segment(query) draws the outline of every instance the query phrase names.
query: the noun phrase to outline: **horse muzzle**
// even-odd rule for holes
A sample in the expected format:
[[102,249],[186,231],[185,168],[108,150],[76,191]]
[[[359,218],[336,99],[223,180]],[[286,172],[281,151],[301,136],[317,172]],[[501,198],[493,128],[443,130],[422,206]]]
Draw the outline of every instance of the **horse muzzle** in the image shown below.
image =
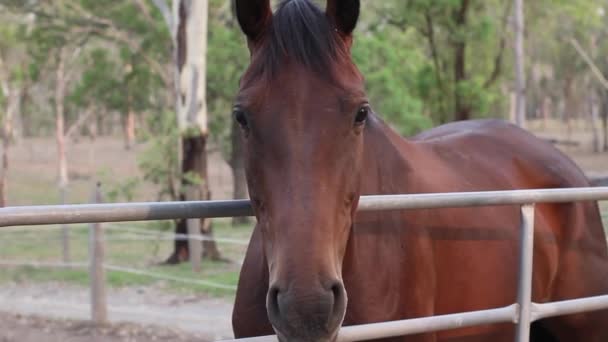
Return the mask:
[[268,317],[280,340],[286,342],[334,342],[345,314],[347,298],[343,283],[335,280],[326,286],[320,286],[316,288],[297,288],[293,287],[283,290],[277,286],[270,286],[267,297],[267,305]]

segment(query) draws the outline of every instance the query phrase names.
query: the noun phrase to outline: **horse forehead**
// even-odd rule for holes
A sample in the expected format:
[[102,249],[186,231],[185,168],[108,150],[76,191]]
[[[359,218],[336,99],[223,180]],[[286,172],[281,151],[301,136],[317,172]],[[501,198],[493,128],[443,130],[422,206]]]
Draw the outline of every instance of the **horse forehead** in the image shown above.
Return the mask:
[[314,111],[343,110],[346,105],[354,100],[365,97],[362,79],[348,73],[334,72],[335,76],[317,74],[303,66],[295,65],[286,65],[271,78],[266,76],[260,76],[254,79],[250,79],[243,82],[239,95],[239,101],[245,105],[262,112],[281,112],[287,109],[293,112],[302,110],[307,112]]

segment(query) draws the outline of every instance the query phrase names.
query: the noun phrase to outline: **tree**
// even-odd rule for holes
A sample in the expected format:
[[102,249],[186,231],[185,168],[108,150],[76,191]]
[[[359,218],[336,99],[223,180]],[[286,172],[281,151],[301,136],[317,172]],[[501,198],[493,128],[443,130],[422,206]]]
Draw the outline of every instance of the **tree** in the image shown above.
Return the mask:
[[[528,62],[528,73],[530,77],[528,85],[528,113],[536,112],[535,108],[541,108],[540,112],[544,111],[545,103],[549,103],[556,117],[561,117],[566,124],[568,139],[571,132],[571,119],[581,113],[587,112],[588,96],[591,85],[590,70],[577,50],[571,43],[573,39],[579,42],[587,51],[591,51],[594,39],[599,39],[598,34],[604,30],[605,25],[599,10],[607,6],[603,0],[584,1],[580,0],[572,1],[561,0],[555,1],[536,1],[526,2],[525,14],[526,18],[526,31],[534,33],[526,35],[526,46]],[[596,54],[601,57],[601,43]]]
[[517,125],[524,127],[526,116],[526,83],[524,62],[525,58],[524,51],[524,17],[523,0],[514,0],[514,10],[515,50],[515,77],[516,81],[515,88],[515,103],[516,113],[515,117]]
[[461,0],[452,1],[432,0],[416,0],[412,1],[393,1],[383,2],[384,6],[381,10],[387,24],[403,30],[412,30],[418,37],[418,44],[426,43],[425,53],[431,61],[420,75],[421,80],[425,86],[419,94],[425,104],[435,116],[434,121],[440,123],[455,120],[463,120],[486,115],[490,107],[500,108],[499,91],[496,85],[502,74],[507,31],[506,27],[508,15],[510,11],[510,2],[499,1]]
[[425,107],[425,103],[420,97],[418,92],[420,88],[425,88],[424,92],[433,91],[432,86],[423,84],[426,80],[421,76],[429,66],[423,52],[419,49],[394,48],[414,43],[415,38],[412,30],[404,31],[398,30],[390,26],[383,26],[369,27],[369,31],[358,35],[353,46],[353,58],[366,80],[366,89],[372,105],[396,130],[405,135],[413,134],[432,126],[432,120],[429,113],[431,109]]
[[[207,42],[208,0],[194,1],[174,0],[172,4],[173,16],[169,15],[168,6],[163,0],[153,1],[161,13],[173,37],[173,49],[177,121],[181,136],[181,185],[180,200],[210,200],[207,165],[208,121],[206,96]],[[197,220],[178,220],[175,233],[196,235],[200,232],[207,238],[203,242],[203,256],[215,260],[222,259],[213,239],[211,221],[203,219]],[[198,268],[199,253],[197,241],[190,240],[186,242],[176,239],[174,251],[167,261],[169,263],[176,263],[191,259],[194,268]]]
[[16,56],[9,56],[9,51],[15,48],[17,44],[17,33],[15,25],[8,24],[4,23],[0,28],[0,116],[2,120],[1,138],[2,144],[2,166],[0,170],[0,207],[7,206],[7,176],[9,164],[9,156],[10,141],[13,134],[13,120],[20,113],[19,105],[21,100],[22,92],[20,72],[20,67],[18,63],[9,67],[9,59]]

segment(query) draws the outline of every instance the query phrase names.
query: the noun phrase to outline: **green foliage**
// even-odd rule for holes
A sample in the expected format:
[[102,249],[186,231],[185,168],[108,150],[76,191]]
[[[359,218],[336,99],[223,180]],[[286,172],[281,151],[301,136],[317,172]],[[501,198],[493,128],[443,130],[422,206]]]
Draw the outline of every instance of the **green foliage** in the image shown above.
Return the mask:
[[0,118],[1,120],[4,116],[4,107],[5,109],[7,99],[6,98],[3,91],[0,91]]
[[229,156],[231,148],[230,143],[231,116],[234,97],[238,89],[238,82],[249,61],[249,53],[247,49],[245,40],[237,24],[229,13],[225,13],[225,1],[213,1],[210,5],[210,24],[208,41],[207,60],[208,65],[207,72],[207,98],[210,123],[211,138],[219,145],[225,156]]
[[[483,117],[497,111],[504,111],[499,85],[504,62],[500,63],[496,79],[492,79],[496,66],[495,61],[498,55],[505,54],[500,48],[500,42],[503,37],[510,2],[494,0],[470,0],[467,7],[462,0],[417,0],[405,1],[389,0],[374,5],[378,15],[370,20],[381,24],[370,24],[374,40],[383,41],[388,35],[391,41],[386,44],[396,50],[406,50],[409,58],[404,58],[397,62],[383,65],[390,70],[400,70],[402,64],[408,64],[410,69],[415,72],[410,78],[402,79],[403,83],[417,84],[417,87],[409,87],[410,95],[422,103],[423,112],[436,124],[453,120],[457,111],[467,108],[472,117]],[[464,64],[461,69],[457,64],[457,52],[460,46],[464,47]],[[400,40],[391,32],[399,32],[409,38]],[[463,75],[456,78],[457,73]]]
[[384,27],[376,30],[372,33],[362,34],[358,36],[353,48],[353,59],[362,73],[365,77],[368,96],[375,110],[385,119],[392,124],[403,134],[409,135],[431,126],[431,120],[423,114],[423,102],[416,96],[417,80],[418,75],[426,65],[424,56],[418,50],[398,49],[393,48],[397,44],[403,44],[412,38],[410,34]]
[[172,112],[163,112],[157,117],[149,117],[149,124],[153,133],[147,134],[142,137],[147,143],[147,147],[140,156],[138,162],[139,166],[143,173],[144,180],[159,186],[159,199],[168,198],[174,200],[176,195],[176,189],[173,188],[174,181],[179,179],[178,147],[181,136],[176,123],[175,114]]
[[141,180],[137,177],[130,177],[123,180],[116,181],[116,179],[112,177],[112,181],[102,183],[107,185],[104,186],[105,192],[105,198],[106,202],[133,202],[137,189],[141,184]]
[[195,172],[191,171],[182,174],[182,178],[184,179],[184,184],[197,185],[201,185],[205,181]]

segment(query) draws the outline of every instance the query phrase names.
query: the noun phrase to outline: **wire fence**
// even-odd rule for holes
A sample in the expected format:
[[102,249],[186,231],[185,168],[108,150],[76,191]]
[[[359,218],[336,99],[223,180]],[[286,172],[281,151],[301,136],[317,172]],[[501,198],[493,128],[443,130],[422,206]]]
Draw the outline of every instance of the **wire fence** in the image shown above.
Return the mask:
[[[165,281],[196,286],[205,289],[215,289],[233,293],[236,288],[235,284],[200,278],[225,273],[236,273],[240,267],[248,241],[244,238],[192,236],[159,230],[158,228],[149,228],[120,224],[105,224],[103,227],[106,232],[102,238],[106,243],[107,261],[102,265],[106,271],[127,274],[156,281]],[[0,245],[8,248],[0,248],[0,267],[47,269],[67,269],[86,273],[89,262],[89,252],[87,246],[89,226],[75,224],[69,226],[72,249],[72,261],[61,261],[62,226],[58,225],[9,227],[0,229]],[[221,251],[227,253],[231,262],[213,266],[211,270],[205,270],[201,273],[195,273],[187,268],[162,267],[163,257],[169,253],[173,242],[185,240],[206,241],[212,240],[222,245]],[[249,229],[236,229],[223,227],[223,231],[238,231],[247,236]]]

